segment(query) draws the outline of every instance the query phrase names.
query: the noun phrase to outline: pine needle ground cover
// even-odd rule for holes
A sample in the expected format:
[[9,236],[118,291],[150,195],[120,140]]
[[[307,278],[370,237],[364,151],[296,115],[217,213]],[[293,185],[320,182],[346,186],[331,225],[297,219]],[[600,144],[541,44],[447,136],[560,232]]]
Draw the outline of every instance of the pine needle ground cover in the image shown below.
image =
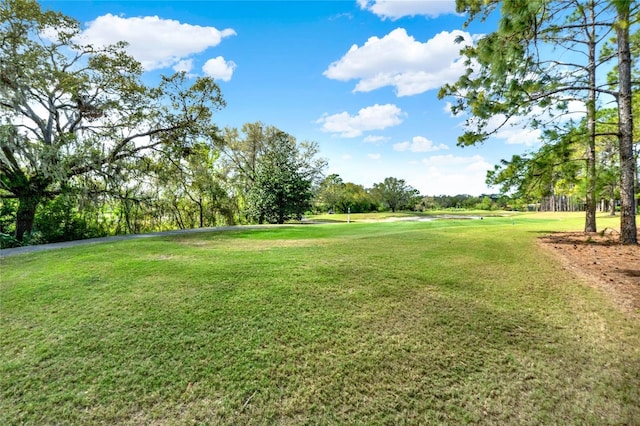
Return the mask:
[[[436,423],[553,424],[636,424],[640,418],[640,320],[618,309],[605,295],[562,268],[553,256],[537,247],[536,238],[551,231],[580,229],[583,219],[577,215],[528,215],[506,218],[290,226],[115,242],[1,258],[0,317],[0,424],[432,424]],[[600,226],[615,226],[615,219],[602,218]]]

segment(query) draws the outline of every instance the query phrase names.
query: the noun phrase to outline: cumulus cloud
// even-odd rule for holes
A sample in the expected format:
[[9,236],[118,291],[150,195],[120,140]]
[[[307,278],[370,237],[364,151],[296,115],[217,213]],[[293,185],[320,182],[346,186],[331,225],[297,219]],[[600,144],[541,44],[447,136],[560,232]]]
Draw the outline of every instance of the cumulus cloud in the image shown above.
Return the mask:
[[436,145],[430,140],[422,136],[416,136],[411,139],[413,140],[394,144],[393,149],[397,151],[425,152],[431,152],[440,150],[444,150],[448,149],[448,146],[444,144],[440,144]]
[[454,13],[456,12],[455,4],[455,0],[439,0],[435,1],[431,0],[415,1],[383,0],[357,0],[362,10],[368,10],[383,19],[387,19],[396,20],[403,17],[408,16],[412,17],[418,15],[435,18],[440,15]]
[[125,41],[129,43],[127,50],[134,58],[141,62],[146,71],[176,66],[191,55],[200,53],[211,47],[217,46],[225,38],[236,34],[233,29],[218,30],[217,28],[186,24],[173,19],[163,19],[157,16],[135,17],[128,18],[109,14],[105,14],[88,23],[81,36],[81,40],[97,45],[106,45],[121,41]]
[[479,194],[488,192],[485,182],[487,171],[494,167],[481,156],[477,155],[468,157],[451,155],[437,155],[423,159],[422,164],[427,167],[420,175],[421,182],[417,187],[425,194],[430,194],[434,195],[443,194]]
[[540,143],[542,134],[542,129],[533,129],[525,127],[515,126],[513,127],[503,128],[495,134],[495,138],[504,140],[507,144],[514,145],[521,145],[532,146]]
[[371,153],[367,154],[367,157],[373,160],[379,160],[381,158],[381,154],[377,153]]
[[436,155],[420,158],[416,155],[409,161],[395,161],[382,153],[380,159],[373,159],[365,153],[367,161],[355,162],[344,168],[331,171],[333,173],[339,173],[345,182],[356,182],[370,188],[377,182],[381,182],[385,177],[392,176],[403,179],[409,184],[420,191],[422,195],[459,194],[479,195],[494,192],[485,184],[486,172],[493,169],[493,165],[486,161],[482,155]]
[[[353,45],[342,58],[330,64],[323,74],[328,78],[341,81],[358,80],[353,92],[368,92],[387,86],[394,87],[398,96],[406,96],[418,94],[441,87],[444,83],[454,83],[465,71],[466,67],[459,51],[463,46],[472,44],[474,39],[469,33],[457,30],[451,32],[443,31],[424,43],[407,34],[405,28],[398,28],[381,38],[371,37],[361,46]],[[456,39],[462,39],[463,43],[456,43]]]
[[368,135],[362,140],[367,143],[376,143],[385,141],[389,139],[389,137],[382,136],[378,135]]
[[[489,132],[494,131],[493,138],[502,140],[506,143],[512,145],[520,145],[533,146],[541,143],[541,138],[543,134],[541,128],[531,128],[530,123],[534,120],[544,123],[547,122],[564,123],[570,120],[581,120],[585,115],[585,104],[580,101],[570,101],[566,112],[560,115],[551,116],[548,110],[535,106],[527,116],[517,117],[512,117],[507,120],[505,116],[500,114],[492,117],[488,122],[486,129]],[[463,127],[466,129],[472,130],[479,125],[474,117],[470,117]]]
[[478,155],[467,157],[449,154],[447,155],[437,155],[428,157],[422,160],[423,164],[430,167],[464,167],[466,168],[470,167],[477,169],[479,165],[482,167],[487,166],[487,170],[493,166],[486,162],[482,156]]
[[229,81],[231,78],[236,67],[236,64],[232,61],[227,61],[221,56],[215,57],[217,58],[210,59],[206,62],[202,68],[203,71],[207,76],[224,81]]
[[173,70],[177,72],[181,72],[183,71],[187,73],[188,73],[192,70],[193,66],[193,60],[191,59],[186,59],[178,62],[173,66]]
[[406,115],[400,108],[393,104],[386,104],[382,105],[376,104],[375,105],[360,109],[356,115],[351,115],[347,112],[330,115],[325,114],[315,122],[322,125],[322,131],[326,132],[339,134],[340,137],[348,138],[352,138],[360,136],[366,131],[375,130],[380,130],[400,124]]

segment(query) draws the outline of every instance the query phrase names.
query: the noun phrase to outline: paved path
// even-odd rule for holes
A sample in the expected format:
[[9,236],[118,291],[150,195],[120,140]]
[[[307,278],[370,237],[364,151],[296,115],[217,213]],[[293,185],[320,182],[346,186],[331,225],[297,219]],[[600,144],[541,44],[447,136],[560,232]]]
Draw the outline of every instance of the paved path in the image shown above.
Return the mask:
[[156,237],[172,235],[178,235],[195,233],[214,232],[243,229],[253,229],[266,227],[271,225],[247,225],[243,226],[227,226],[168,231],[143,234],[132,234],[72,241],[63,242],[19,247],[0,250],[0,257],[6,257],[26,253],[58,249],[83,245],[124,240]]

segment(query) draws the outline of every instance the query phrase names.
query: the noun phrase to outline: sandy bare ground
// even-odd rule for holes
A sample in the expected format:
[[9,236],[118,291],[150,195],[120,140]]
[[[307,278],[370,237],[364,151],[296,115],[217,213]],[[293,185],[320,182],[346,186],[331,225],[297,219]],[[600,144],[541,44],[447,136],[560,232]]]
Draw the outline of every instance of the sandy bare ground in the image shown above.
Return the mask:
[[603,232],[597,233],[571,232],[556,233],[539,238],[539,243],[541,247],[552,252],[560,259],[564,266],[586,279],[591,284],[605,291],[623,310],[640,316],[640,245],[620,245],[619,240],[619,231],[608,228]]

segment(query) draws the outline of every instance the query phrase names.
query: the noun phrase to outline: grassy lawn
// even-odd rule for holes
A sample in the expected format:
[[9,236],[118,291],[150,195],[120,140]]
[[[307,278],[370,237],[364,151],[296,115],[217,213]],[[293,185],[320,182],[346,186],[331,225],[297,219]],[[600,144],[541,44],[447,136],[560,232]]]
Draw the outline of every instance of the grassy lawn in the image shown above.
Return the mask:
[[[304,225],[115,242],[1,258],[0,319],[0,424],[412,424],[640,424],[640,321],[618,310],[603,294],[574,278],[549,254],[538,249],[534,240],[547,231],[581,229],[583,217],[577,214],[533,215],[465,220]],[[598,227],[617,226],[619,218],[601,217]]]

